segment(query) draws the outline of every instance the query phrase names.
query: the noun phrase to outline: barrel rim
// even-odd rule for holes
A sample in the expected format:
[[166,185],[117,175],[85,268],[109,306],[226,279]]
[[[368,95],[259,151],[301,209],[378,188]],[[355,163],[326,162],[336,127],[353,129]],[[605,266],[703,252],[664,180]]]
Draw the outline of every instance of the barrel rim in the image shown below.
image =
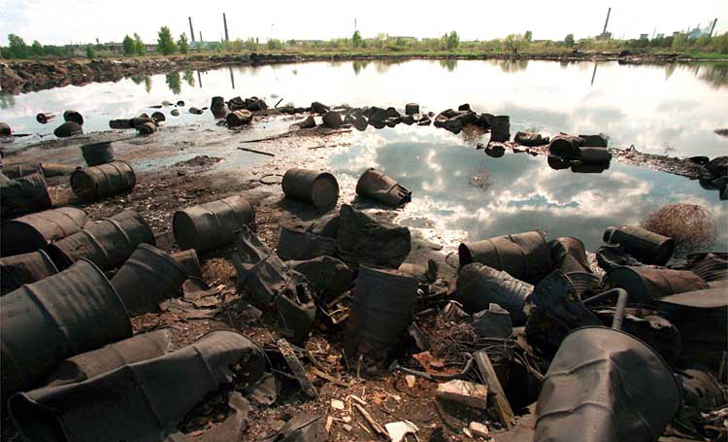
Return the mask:
[[637,337],[623,330],[604,326],[602,325],[589,325],[587,326],[580,327],[571,331],[564,337],[564,341],[570,336],[575,333],[586,329],[600,329],[618,333],[630,338],[639,344],[656,358],[662,365],[666,373],[668,373],[675,384],[675,389],[678,393],[679,401],[678,400],[675,412],[677,412],[683,401],[683,396],[682,387],[669,364],[665,360],[658,352],[649,345]]
[[182,273],[187,276],[189,274],[189,270],[175,259],[172,256],[172,255],[150,244],[146,243],[141,243],[137,246],[137,250],[142,249],[171,264],[173,267]]
[[[190,215],[187,210],[193,207],[199,207],[197,206],[192,206],[192,207],[179,210],[174,212],[172,222],[172,232],[176,243],[185,250],[192,249],[196,251],[200,248],[198,243],[199,231],[198,227]],[[183,229],[182,224],[178,223],[183,223],[192,228],[192,233],[191,238],[182,238],[180,229]],[[175,233],[180,231],[180,237]]]

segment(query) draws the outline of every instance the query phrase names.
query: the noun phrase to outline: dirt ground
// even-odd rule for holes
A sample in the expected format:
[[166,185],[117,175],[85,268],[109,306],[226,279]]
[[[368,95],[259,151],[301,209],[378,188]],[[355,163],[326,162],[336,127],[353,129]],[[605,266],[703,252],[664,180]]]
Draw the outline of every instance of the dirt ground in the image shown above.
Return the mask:
[[[168,128],[149,137],[140,137],[130,133],[110,132],[87,135],[76,139],[37,143],[6,156],[5,162],[53,162],[81,165],[79,145],[93,141],[113,140],[118,159],[130,162],[137,171],[137,184],[133,191],[88,204],[76,199],[67,176],[49,178],[48,182],[54,206],[74,205],[85,209],[93,220],[107,217],[127,208],[135,208],[151,226],[159,249],[176,252],[171,226],[172,215],[176,210],[234,195],[243,195],[254,205],[258,235],[265,244],[275,250],[282,226],[302,226],[321,215],[302,204],[283,199],[279,176],[290,167],[317,168],[330,150],[351,142],[351,133],[346,130],[331,132],[315,129],[256,143],[241,143],[246,140],[264,138],[299,119],[301,115],[294,117],[274,116],[259,119],[252,128],[239,131],[211,131],[192,126]],[[318,399],[307,399],[297,387],[283,383],[278,401],[271,405],[252,401],[248,427],[241,440],[257,440],[274,433],[290,418],[301,412],[332,419],[329,436],[331,441],[374,440],[378,438],[354,406],[356,396],[364,402],[363,406],[379,424],[407,420],[419,427],[419,441],[473,440],[462,431],[472,421],[484,422],[496,433],[499,426],[492,410],[479,412],[434,400],[437,383],[418,378],[411,388],[403,374],[357,366],[356,361],[348,361],[342,356],[341,343],[344,329],[318,326],[306,343],[302,359],[307,370],[315,368],[339,381],[332,382],[309,371],[309,376],[318,391]],[[235,247],[231,246],[200,256],[204,280],[219,291],[200,308],[162,311],[133,318],[135,334],[163,327],[172,328],[174,349],[189,344],[210,330],[233,327],[273,353],[278,336],[275,321],[252,319],[239,307],[242,294],[236,293],[236,272],[230,259]],[[431,258],[440,263],[440,277],[452,276],[454,268],[446,263],[446,254],[423,239],[414,236],[413,252],[407,261],[422,264]],[[185,422],[184,427],[192,432],[209,428],[220,419],[201,406]],[[230,143],[275,155],[271,157],[252,152],[244,158],[251,163],[232,163],[220,146],[230,147]],[[445,327],[432,316],[420,315],[416,322],[434,339]],[[5,414],[3,418],[2,441],[19,440]],[[340,201],[351,202],[354,196],[353,185],[343,185]],[[382,219],[392,218],[391,212],[370,210],[369,214]],[[332,409],[331,398],[345,402],[344,410]],[[448,370],[460,370],[456,362],[444,360]],[[186,161],[176,158],[180,153],[197,155]],[[647,165],[658,168],[663,161]],[[542,155],[543,150],[529,149]]]

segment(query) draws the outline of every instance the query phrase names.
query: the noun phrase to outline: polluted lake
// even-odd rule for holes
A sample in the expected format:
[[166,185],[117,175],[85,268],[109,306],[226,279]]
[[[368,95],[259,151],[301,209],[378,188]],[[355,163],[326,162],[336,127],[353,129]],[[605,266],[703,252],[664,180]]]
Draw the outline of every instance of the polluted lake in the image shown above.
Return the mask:
[[719,440],[726,435],[728,342],[728,139],[715,130],[727,127],[725,66],[718,64],[629,65],[613,61],[453,60],[361,60],[194,69],[2,96],[0,119],[18,136],[3,136],[1,245],[2,441],[258,441],[275,442],[370,441],[571,441],[593,429],[594,441]]

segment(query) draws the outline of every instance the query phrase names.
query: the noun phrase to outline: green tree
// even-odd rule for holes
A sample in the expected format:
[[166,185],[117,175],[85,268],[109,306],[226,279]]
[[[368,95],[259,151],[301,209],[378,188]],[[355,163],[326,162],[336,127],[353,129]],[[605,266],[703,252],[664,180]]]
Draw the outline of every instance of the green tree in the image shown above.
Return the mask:
[[356,30],[353,35],[352,38],[352,42],[354,47],[360,47],[362,44],[362,39],[360,34],[358,30]]
[[681,50],[685,48],[687,46],[688,42],[688,41],[687,37],[685,33],[679,33],[673,37],[672,48],[677,50]]
[[717,36],[713,38],[714,47],[717,52],[723,54],[728,54],[728,31],[720,36]]
[[136,33],[134,33],[134,41],[135,51],[136,55],[140,56],[144,55],[145,51],[145,46],[139,35]]
[[575,45],[574,36],[573,34],[568,34],[565,38],[564,40],[564,44],[568,47],[572,47]]
[[43,47],[39,41],[35,40],[33,43],[31,48],[32,50],[33,55],[37,57],[41,57],[45,55],[45,51]]
[[130,56],[134,55],[137,51],[136,50],[136,45],[134,40],[128,35],[126,35],[122,43],[123,51],[125,56]]
[[503,49],[512,53],[517,54],[519,50],[521,50],[524,44],[524,36],[517,34],[510,34],[503,40]]
[[7,50],[3,53],[8,53],[11,58],[28,58],[30,54],[30,49],[27,45],[22,38],[14,34],[9,34],[8,37],[9,44]]
[[86,46],[86,58],[90,59],[94,59],[96,57],[96,53],[94,49],[91,45],[87,45],[89,46]]
[[532,33],[529,29],[529,31],[526,31],[523,36],[523,40],[527,43],[531,43],[532,41]]
[[177,46],[174,41],[170,30],[166,25],[160,28],[158,33],[157,50],[164,55],[169,55],[175,53],[177,49]]
[[177,47],[178,47],[180,53],[185,54],[187,54],[189,50],[189,43],[185,33],[182,33],[177,43]]
[[706,34],[704,34],[699,37],[695,43],[695,46],[703,49],[710,45],[711,41],[711,37]]
[[283,49],[283,44],[280,40],[276,39],[269,39],[267,42],[267,48],[271,50],[278,50]]
[[450,49],[448,50],[454,49],[458,47],[460,42],[459,37],[456,31],[452,31],[447,37],[447,49]]

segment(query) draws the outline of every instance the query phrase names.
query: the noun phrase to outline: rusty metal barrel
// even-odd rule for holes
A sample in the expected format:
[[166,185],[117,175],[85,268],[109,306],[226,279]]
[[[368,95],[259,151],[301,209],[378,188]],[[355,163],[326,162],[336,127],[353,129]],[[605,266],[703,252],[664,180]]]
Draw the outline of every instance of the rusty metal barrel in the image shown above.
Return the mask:
[[65,360],[56,366],[46,380],[46,386],[57,386],[80,382],[102,375],[124,365],[151,359],[165,355],[171,348],[171,329],[161,329],[137,335],[119,342],[113,343],[99,349],[77,355]]
[[9,179],[0,173],[0,212],[3,218],[13,215],[17,215],[45,210],[51,208],[52,204],[44,176],[40,173],[35,173],[14,179]]
[[43,124],[47,124],[51,120],[55,119],[56,116],[52,113],[38,113],[36,117],[36,119],[39,123]]
[[642,262],[646,264],[664,265],[669,261],[672,256],[675,246],[674,239],[658,234],[637,226],[624,225],[620,227],[610,227],[606,229],[603,236],[603,240],[608,243],[614,244],[618,244],[629,253]]
[[356,192],[359,196],[375,200],[392,207],[399,207],[411,201],[412,192],[387,175],[373,168],[368,168],[359,179],[356,186]]
[[34,252],[0,258],[0,296],[17,289],[23,285],[39,281],[54,274],[58,273],[58,270],[46,252],[42,250]]
[[682,405],[682,390],[671,369],[657,352],[641,341],[625,332],[604,327],[591,326],[577,329],[566,336],[547,371],[536,407],[535,442],[576,440],[586,442],[609,441],[652,441],[659,437]]
[[194,249],[190,249],[171,254],[172,258],[173,258],[179,263],[187,269],[188,276],[192,276],[202,278],[202,271],[200,262],[196,252]]
[[510,116],[501,115],[499,116],[495,116],[491,118],[491,137],[490,141],[497,142],[504,142],[509,141],[510,137]]
[[571,272],[592,272],[586,255],[585,247],[582,241],[577,238],[571,237],[560,237],[548,242],[548,244],[553,262],[558,269],[567,274]]
[[526,318],[523,310],[526,299],[533,293],[533,286],[517,279],[505,272],[497,270],[481,263],[473,263],[462,267],[457,277],[455,299],[462,304],[464,309],[470,313],[476,313],[488,309],[491,303],[497,304],[509,312],[514,325],[519,326],[525,324]]
[[535,283],[548,274],[554,269],[549,248],[546,242],[544,233],[538,230],[528,232],[499,236],[475,242],[460,244],[458,251],[460,268],[475,261],[489,266],[497,270],[503,270],[519,280]]
[[112,286],[102,272],[89,261],[81,260],[67,270],[32,284],[26,285],[0,298],[0,371],[2,394],[7,398],[14,392],[25,391],[38,386],[53,367],[65,358],[89,351],[131,336],[132,327],[123,304]]
[[109,127],[113,129],[128,129],[133,128],[131,119],[114,119],[109,121]]
[[81,145],[82,154],[88,166],[97,166],[115,161],[114,152],[111,142],[101,142]]
[[133,189],[136,183],[135,173],[129,164],[123,161],[114,161],[110,163],[91,167],[77,169],[71,176],[71,186],[75,194],[80,198],[86,201],[94,201],[129,190]]
[[671,295],[685,292],[708,289],[708,284],[692,271],[684,270],[676,270],[661,268],[618,266],[609,270],[604,277],[604,282],[607,288],[624,288],[629,294],[630,303],[652,304],[659,299]]
[[150,228],[144,219],[134,209],[127,209],[111,217],[100,221],[87,224],[83,230],[50,245],[48,249],[49,255],[59,267],[65,268],[74,262],[82,258],[86,258],[105,271],[111,270],[119,267],[128,259],[140,244],[144,243],[156,245],[155,238]]
[[2,224],[2,233],[3,239],[0,243],[0,248],[3,256],[32,252],[39,249],[47,247],[49,243],[62,239],[81,230],[87,222],[87,214],[81,209],[70,207],[63,207],[23,216]]
[[63,123],[54,130],[54,135],[59,138],[65,138],[84,133],[83,132],[82,126],[72,121],[68,121]]
[[360,264],[359,271],[353,291],[353,297],[344,349],[348,358],[360,353],[382,361],[390,358],[400,345],[413,318],[417,295],[418,283],[416,279],[393,270],[377,269]]
[[578,149],[579,154],[578,155],[580,160],[586,163],[607,163],[611,161],[612,156],[610,152],[604,147],[585,147],[583,146]]
[[234,196],[223,199],[191,207],[175,212],[173,216],[173,234],[178,245],[183,249],[193,249],[200,254],[231,244],[233,240],[233,233],[245,225],[254,226],[255,220],[255,214],[252,206],[243,196]]
[[84,124],[84,120],[82,115],[78,112],[74,110],[66,110],[63,114],[64,121],[68,122],[72,122],[76,123],[81,126]]
[[284,175],[282,182],[282,187],[283,191],[287,197],[306,201],[321,209],[332,208],[337,204],[339,193],[339,188],[337,180],[331,173],[295,168],[287,171]]
[[134,316],[157,310],[160,302],[178,295],[181,287],[188,276],[188,270],[168,254],[150,245],[142,243],[126,261],[112,278],[111,282],[125,305],[129,314]]
[[14,163],[10,164],[4,163],[2,166],[2,174],[9,178],[14,179],[25,176],[35,173],[43,173],[43,169],[41,163]]
[[583,140],[576,136],[565,134],[560,134],[555,136],[554,136],[549,144],[549,154],[563,159],[574,159],[579,157],[579,148],[582,144]]

